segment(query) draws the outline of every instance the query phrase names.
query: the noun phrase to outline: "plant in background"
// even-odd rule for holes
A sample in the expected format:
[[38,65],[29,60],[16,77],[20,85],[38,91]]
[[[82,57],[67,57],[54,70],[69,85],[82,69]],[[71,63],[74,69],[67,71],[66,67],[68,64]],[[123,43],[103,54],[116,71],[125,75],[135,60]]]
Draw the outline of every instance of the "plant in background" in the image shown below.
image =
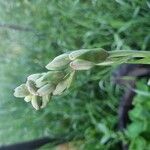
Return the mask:
[[64,91],[70,87],[72,81],[76,71],[81,70],[89,70],[93,68],[95,66],[112,66],[119,65],[123,63],[144,64],[150,64],[150,52],[144,51],[124,51],[126,50],[118,51],[112,51],[110,52],[100,48],[96,48],[98,49],[83,49],[69,52],[58,56],[51,61],[46,66],[46,67],[49,71],[48,72],[33,74],[28,77],[26,83],[21,85],[15,89],[14,96],[22,98],[23,97],[26,102],[31,102],[32,106],[37,110],[46,106],[52,96],[57,95],[61,95]]
[[146,85],[144,80],[141,82],[137,82],[137,90],[135,91],[137,94],[134,98],[133,102],[132,103],[134,107],[133,109],[129,111],[129,117],[131,121],[131,122],[127,127],[125,130],[126,137],[128,138],[129,142],[129,150],[146,150],[150,149],[149,137],[150,131],[150,127],[149,129],[150,124],[149,120],[150,114],[150,96],[149,91],[150,93],[150,87]]

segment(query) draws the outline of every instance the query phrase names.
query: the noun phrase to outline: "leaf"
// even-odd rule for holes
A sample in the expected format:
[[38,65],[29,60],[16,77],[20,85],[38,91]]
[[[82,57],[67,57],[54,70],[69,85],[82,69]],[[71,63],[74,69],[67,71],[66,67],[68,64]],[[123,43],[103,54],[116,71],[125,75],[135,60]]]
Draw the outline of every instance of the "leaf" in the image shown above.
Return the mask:
[[135,121],[137,122],[132,123],[129,125],[128,125],[127,129],[128,135],[131,139],[136,137],[140,135],[140,132],[141,134],[144,130],[143,126],[143,122]]
[[[129,150],[145,150],[149,150],[150,147],[147,145],[146,144],[146,140],[142,137],[140,136],[136,138],[131,141],[129,148]],[[147,146],[148,146],[148,147],[147,148]],[[145,149],[145,148],[146,148],[147,149]]]

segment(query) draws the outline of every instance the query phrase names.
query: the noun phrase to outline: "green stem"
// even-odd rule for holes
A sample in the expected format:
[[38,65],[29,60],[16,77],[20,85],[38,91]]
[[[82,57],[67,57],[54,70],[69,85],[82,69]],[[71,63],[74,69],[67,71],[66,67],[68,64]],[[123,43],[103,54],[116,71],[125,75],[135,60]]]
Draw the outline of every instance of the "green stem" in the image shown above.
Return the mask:
[[150,57],[150,52],[146,51],[142,51],[132,50],[118,50],[114,51],[111,51],[109,52],[110,56],[110,58],[116,57],[131,56],[135,58],[138,57]]

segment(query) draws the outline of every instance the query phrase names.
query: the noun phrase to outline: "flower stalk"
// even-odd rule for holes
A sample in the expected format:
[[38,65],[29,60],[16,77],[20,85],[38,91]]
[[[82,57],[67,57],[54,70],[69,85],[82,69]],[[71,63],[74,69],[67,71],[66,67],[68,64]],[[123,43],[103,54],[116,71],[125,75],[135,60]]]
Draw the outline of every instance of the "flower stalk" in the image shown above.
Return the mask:
[[23,84],[17,87],[14,92],[14,96],[17,97],[22,98],[24,97],[25,102],[31,102],[32,106],[37,110],[46,107],[52,96],[60,95],[66,90],[70,87],[75,75],[75,72],[83,70],[89,70],[96,66],[108,66],[119,65],[124,63],[141,64],[150,64],[150,52],[146,51],[123,50],[109,51],[99,48],[95,49],[84,49],[73,51],[68,52],[64,54],[58,56],[51,61],[45,66],[48,70],[47,72],[41,73],[33,74],[27,77],[26,83]]

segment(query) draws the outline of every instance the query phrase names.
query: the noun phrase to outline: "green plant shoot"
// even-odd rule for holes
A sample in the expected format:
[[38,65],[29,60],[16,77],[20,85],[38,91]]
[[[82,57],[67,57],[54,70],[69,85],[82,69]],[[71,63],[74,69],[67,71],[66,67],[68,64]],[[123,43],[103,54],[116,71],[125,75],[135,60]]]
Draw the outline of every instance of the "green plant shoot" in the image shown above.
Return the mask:
[[65,90],[69,88],[73,80],[74,76],[77,71],[88,70],[96,66],[110,66],[119,65],[124,63],[135,64],[150,64],[150,52],[144,51],[132,51],[134,50],[129,51],[123,50],[109,51],[99,48],[95,49],[86,49],[71,51],[56,57],[45,66],[48,70],[47,72],[34,74],[30,75],[27,79],[26,83],[23,84],[19,86],[15,89],[14,96],[16,97],[23,98],[27,102],[31,102],[32,106],[37,110],[46,107],[52,96],[59,95],[61,95]]

